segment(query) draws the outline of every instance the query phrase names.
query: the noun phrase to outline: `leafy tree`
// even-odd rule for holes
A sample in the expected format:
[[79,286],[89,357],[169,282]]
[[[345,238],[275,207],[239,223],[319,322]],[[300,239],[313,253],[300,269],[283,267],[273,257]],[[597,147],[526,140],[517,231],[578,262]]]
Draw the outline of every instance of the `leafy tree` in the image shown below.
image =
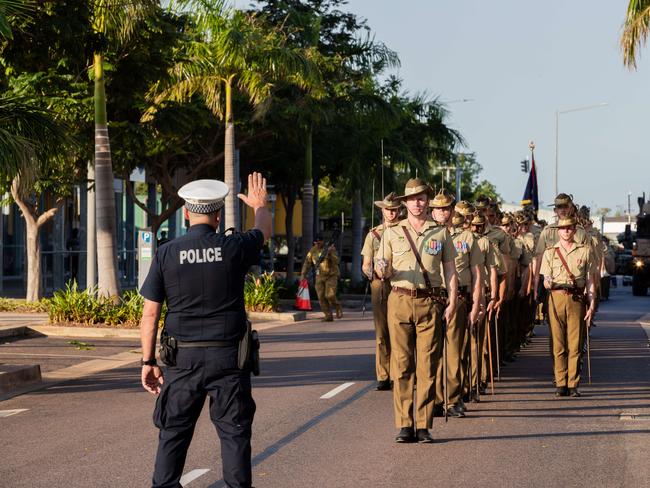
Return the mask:
[[636,69],[637,65],[638,49],[646,44],[650,28],[650,0],[629,0],[626,16],[620,41],[624,64],[630,69]]
[[306,87],[316,78],[316,74],[305,52],[288,44],[287,39],[281,27],[270,28],[261,15],[226,8],[221,0],[187,0],[182,5],[193,10],[198,36],[186,45],[186,59],[173,67],[169,82],[164,82],[153,92],[155,103],[159,104],[169,100],[183,102],[198,93],[215,116],[225,121],[224,165],[225,181],[231,190],[226,200],[225,224],[239,229],[238,203],[236,196],[239,180],[235,170],[235,129],[233,107],[233,91],[238,89],[261,114],[269,101],[274,83],[280,80],[287,80]]

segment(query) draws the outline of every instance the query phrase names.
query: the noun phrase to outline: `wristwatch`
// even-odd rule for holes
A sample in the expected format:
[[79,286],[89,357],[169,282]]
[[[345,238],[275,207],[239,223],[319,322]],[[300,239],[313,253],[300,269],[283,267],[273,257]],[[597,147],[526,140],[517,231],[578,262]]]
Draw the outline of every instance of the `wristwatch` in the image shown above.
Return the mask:
[[157,366],[157,361],[155,357],[154,358],[147,360],[141,359],[140,364],[141,362],[141,366]]

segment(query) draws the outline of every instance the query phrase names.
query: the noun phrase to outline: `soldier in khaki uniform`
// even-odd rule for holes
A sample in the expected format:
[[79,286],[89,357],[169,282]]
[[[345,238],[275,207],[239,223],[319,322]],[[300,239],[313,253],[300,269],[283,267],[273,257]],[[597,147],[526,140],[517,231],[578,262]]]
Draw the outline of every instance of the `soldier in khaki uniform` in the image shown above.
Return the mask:
[[[475,324],[478,318],[481,289],[480,267],[484,260],[473,234],[462,227],[465,219],[460,212],[454,215],[453,198],[441,190],[430,203],[434,220],[439,224],[447,227],[456,250],[455,266],[458,277],[458,304],[455,314],[447,324],[446,332],[447,364],[439,363],[436,376],[436,404],[438,413],[442,414],[442,406],[444,402],[444,371],[446,366],[447,376],[448,402],[447,415],[454,417],[465,417],[466,407],[462,399],[463,393],[462,389],[464,376],[462,368],[467,368],[468,359],[465,352],[467,324]],[[469,212],[469,202],[461,201],[458,205],[459,210]]]
[[501,230],[504,232],[509,243],[510,251],[509,255],[503,257],[507,260],[508,273],[506,279],[506,299],[502,306],[499,314],[500,322],[500,328],[499,332],[502,334],[499,339],[500,353],[500,357],[507,362],[512,362],[515,358],[515,349],[517,321],[517,294],[520,281],[519,264],[523,251],[522,247],[518,245],[514,238],[515,222],[513,215],[509,213],[501,214],[500,224]]
[[392,227],[398,223],[398,214],[401,203],[394,192],[390,192],[382,201],[373,202],[382,211],[383,223],[371,229],[367,235],[362,251],[363,261],[362,268],[364,273],[371,282],[371,297],[376,338],[376,364],[377,390],[384,391],[391,389],[390,372],[390,362],[391,348],[387,317],[387,304],[390,291],[390,281],[379,279],[374,270],[374,262],[384,230],[388,227]]
[[[508,236],[500,227],[500,219],[498,215],[498,205],[486,196],[478,196],[476,204],[477,209],[482,210],[486,218],[485,235],[500,253],[500,265],[498,269],[498,288],[496,292],[497,300],[493,305],[492,309],[488,311],[488,318],[490,322],[488,330],[491,335],[491,341],[493,369],[497,372],[503,362],[502,352],[504,345],[504,333],[505,329],[504,318],[504,305],[507,299],[507,280],[510,270],[509,265],[511,250],[511,240]],[[489,346],[487,340],[485,346]],[[501,364],[496,363],[500,360]]]
[[[551,248],[559,242],[559,230],[556,222],[545,226],[540,235],[535,250],[535,256],[534,265],[535,271],[533,289],[536,300],[539,289],[540,281],[540,270],[542,262],[542,256],[547,249]],[[575,218],[575,207],[571,196],[564,193],[559,193],[554,200],[554,211],[558,221],[570,216]],[[587,235],[582,226],[576,225],[576,231],[573,239],[579,244],[583,245],[588,243]],[[549,348],[551,357],[554,361],[553,346],[553,330],[549,328]],[[546,303],[549,303],[547,299]]]
[[[435,376],[443,345],[442,334],[442,318],[449,322],[455,313],[457,298],[457,277],[454,264],[455,254],[453,242],[446,228],[438,225],[427,217],[430,187],[416,177],[407,182],[404,195],[400,197],[408,212],[407,217],[397,225],[386,229],[382,237],[375,266],[375,270],[380,278],[389,278],[392,286],[388,301],[388,319],[391,342],[391,377],[394,382],[393,396],[394,400],[395,424],[400,429],[395,442],[433,442],[430,432],[433,422],[435,394]],[[444,296],[442,289],[441,263],[444,273],[448,297]]]
[[487,383],[489,366],[488,362],[487,337],[489,326],[488,317],[498,299],[497,293],[498,289],[498,269],[501,264],[501,258],[498,249],[484,236],[486,221],[484,215],[477,211],[472,218],[472,231],[477,239],[477,243],[484,257],[484,266],[481,273],[483,282],[482,295],[476,330],[477,341],[471,345],[472,363],[471,386],[472,396],[473,401],[479,401],[475,386],[478,381],[479,389],[479,394],[484,394]]
[[338,280],[340,275],[339,264],[339,258],[337,254],[335,246],[331,245],[325,250],[322,236],[317,236],[314,242],[314,245],[308,253],[304,261],[301,273],[301,278],[305,279],[310,268],[312,267],[316,269],[315,287],[321,309],[324,314],[324,321],[333,321],[332,308],[335,309],[337,318],[342,318],[342,312],[341,306],[336,296]]
[[529,213],[523,211],[515,213],[515,220],[517,228],[515,235],[515,240],[522,249],[522,254],[519,262],[521,279],[519,291],[518,332],[518,338],[520,346],[527,343],[534,326],[534,306],[532,289],[533,277],[533,259],[535,244],[535,239],[534,235],[530,230],[530,226],[531,222]]
[[[560,241],[546,250],[542,257],[541,272],[544,276],[544,287],[550,291],[548,301],[550,325],[553,337],[554,371],[556,388],[556,396],[580,396],[578,389],[580,381],[580,364],[583,341],[586,336],[587,327],[595,311],[595,286],[592,278],[595,264],[590,246],[575,241],[576,226],[576,217],[570,216],[559,220],[557,226]],[[585,305],[585,288],[586,286],[589,309]]]

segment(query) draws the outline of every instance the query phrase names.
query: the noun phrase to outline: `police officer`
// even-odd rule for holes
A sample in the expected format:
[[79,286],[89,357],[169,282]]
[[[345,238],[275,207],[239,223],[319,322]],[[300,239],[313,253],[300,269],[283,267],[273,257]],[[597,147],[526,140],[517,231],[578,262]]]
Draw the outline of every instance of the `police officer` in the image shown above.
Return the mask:
[[390,192],[382,201],[374,201],[375,206],[381,209],[383,219],[383,223],[371,229],[367,235],[361,253],[363,257],[362,269],[371,282],[371,296],[376,337],[376,369],[377,383],[376,390],[385,391],[392,389],[390,378],[390,354],[391,348],[387,317],[387,303],[390,292],[390,281],[379,279],[374,271],[374,260],[380,245],[381,237],[385,229],[398,224],[398,213],[401,203],[394,192]]
[[[541,273],[544,277],[544,287],[550,291],[548,301],[550,327],[552,331],[556,396],[566,396],[579,397],[580,365],[583,341],[586,336],[586,329],[595,311],[595,284],[593,280],[593,270],[596,264],[590,244],[579,244],[575,239],[577,219],[573,216],[568,216],[560,219],[556,225],[558,231],[559,241],[544,252],[541,264]],[[584,304],[588,301],[588,309]]]
[[[184,185],[177,194],[185,200],[184,216],[190,223],[189,233],[160,247],[153,260],[146,280],[140,292],[145,299],[141,323],[142,361],[142,386],[157,397],[153,422],[160,429],[153,481],[153,488],[178,487],[195,426],[205,402],[206,395],[210,396],[210,415],[220,439],[224,481],[228,487],[251,487],[251,430],[255,408],[251,392],[250,371],[238,368],[238,345],[247,330],[243,291],[245,277],[249,267],[257,262],[264,242],[271,235],[271,218],[267,207],[266,181],[258,172],[248,176],[248,194],[237,196],[255,212],[255,228],[249,232],[227,235],[216,233],[228,188],[224,183],[216,180],[199,180]],[[157,326],[163,301],[167,303],[165,331],[178,342],[174,365],[167,368],[164,375],[156,362],[155,349]]]
[[342,309],[336,295],[339,276],[340,276],[339,261],[335,246],[331,244],[326,250],[322,236],[317,235],[314,241],[314,245],[307,254],[303,263],[301,274],[301,279],[305,279],[310,268],[315,268],[315,287],[321,309],[324,312],[324,321],[333,321],[332,308],[335,309],[337,318],[342,318]]
[[[435,395],[435,376],[443,345],[442,328],[442,315],[448,323],[455,313],[457,298],[457,276],[454,263],[455,253],[454,245],[447,229],[428,218],[430,187],[417,177],[406,182],[404,195],[400,197],[408,211],[408,216],[397,225],[386,229],[381,239],[375,270],[380,278],[390,278],[392,287],[388,302],[388,319],[391,341],[391,376],[394,382],[393,392],[395,423],[400,430],[395,440],[400,443],[417,441],[423,443],[432,443],[433,439],[429,431],[432,426]],[[448,297],[443,296],[442,286],[441,264],[444,274]]]

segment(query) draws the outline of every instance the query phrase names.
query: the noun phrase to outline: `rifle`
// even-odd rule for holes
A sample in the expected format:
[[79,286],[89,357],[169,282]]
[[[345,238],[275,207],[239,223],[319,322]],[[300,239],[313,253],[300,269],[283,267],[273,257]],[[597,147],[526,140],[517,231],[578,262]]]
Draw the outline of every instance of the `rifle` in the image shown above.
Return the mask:
[[447,326],[446,321],[443,314],[442,322],[443,344],[443,378],[444,400],[444,412],[445,422],[448,422],[448,409],[449,403],[448,386],[447,375],[448,371],[447,358],[447,335],[446,337]]
[[326,258],[329,253],[329,248],[339,239],[341,232],[340,230],[336,229],[332,234],[330,238],[324,246],[315,264],[313,265],[311,273],[312,277],[312,281],[315,283],[317,271],[322,263]]
[[370,280],[368,280],[366,284],[362,304],[362,318],[364,317],[366,309],[366,301],[370,285]]
[[585,321],[586,331],[587,353],[588,376],[588,381],[591,386],[591,371],[590,350],[590,338],[589,334],[590,330],[590,322]]
[[494,396],[494,383],[493,366],[492,359],[491,336],[491,324],[490,326],[491,320],[492,312],[491,310],[486,322],[487,335],[488,347],[488,354],[489,366],[491,389],[491,395]]

